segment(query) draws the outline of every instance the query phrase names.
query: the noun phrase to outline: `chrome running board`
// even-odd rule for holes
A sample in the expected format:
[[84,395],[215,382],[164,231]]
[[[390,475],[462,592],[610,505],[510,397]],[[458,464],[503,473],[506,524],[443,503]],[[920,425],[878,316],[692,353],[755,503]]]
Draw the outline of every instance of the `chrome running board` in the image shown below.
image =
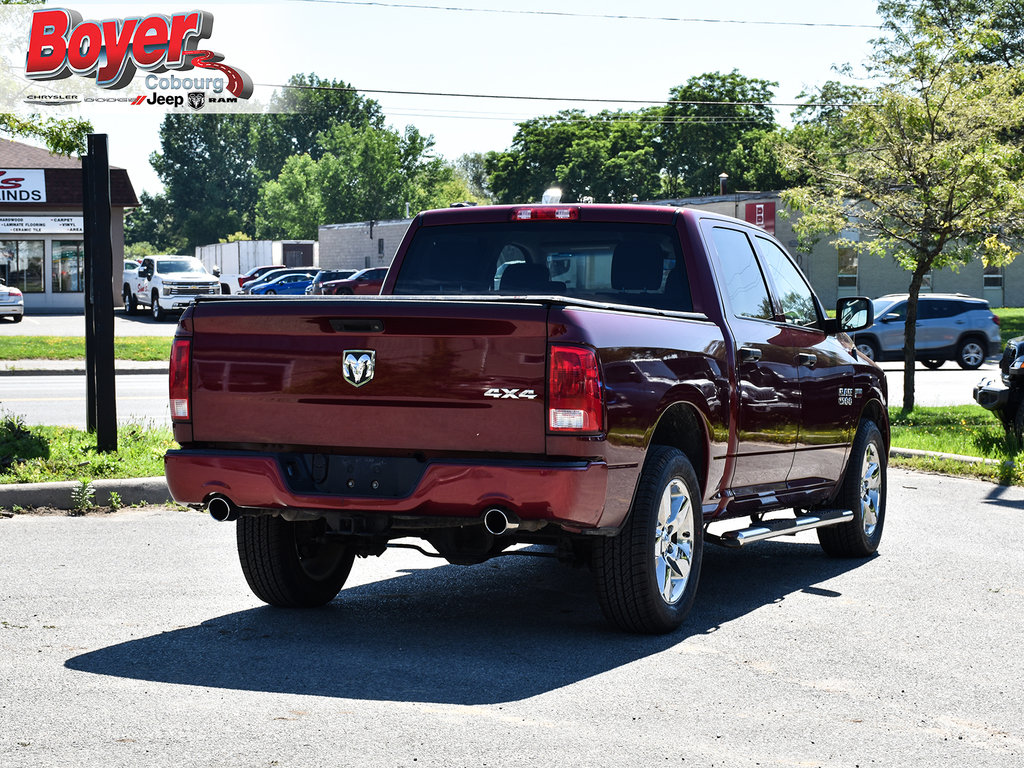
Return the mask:
[[817,511],[813,514],[802,515],[794,518],[767,520],[748,528],[724,532],[720,535],[707,534],[707,540],[729,548],[738,548],[754,542],[785,535],[794,535],[801,531],[848,522],[853,519],[853,511],[844,509]]

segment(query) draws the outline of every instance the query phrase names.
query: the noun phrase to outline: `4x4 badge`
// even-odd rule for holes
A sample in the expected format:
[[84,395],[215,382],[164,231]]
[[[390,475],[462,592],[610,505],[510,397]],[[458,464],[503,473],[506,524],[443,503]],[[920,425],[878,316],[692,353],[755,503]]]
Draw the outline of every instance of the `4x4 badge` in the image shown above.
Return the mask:
[[345,350],[343,354],[343,378],[355,387],[361,387],[373,379],[375,366],[375,352],[371,350]]

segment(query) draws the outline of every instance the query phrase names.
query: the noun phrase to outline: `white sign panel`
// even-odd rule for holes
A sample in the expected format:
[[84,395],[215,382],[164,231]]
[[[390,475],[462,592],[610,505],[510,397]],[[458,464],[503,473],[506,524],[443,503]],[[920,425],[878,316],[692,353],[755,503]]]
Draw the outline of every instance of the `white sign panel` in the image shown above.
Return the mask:
[[0,169],[0,203],[35,203],[46,202],[45,175],[43,169]]
[[0,216],[0,234],[83,234],[83,216]]

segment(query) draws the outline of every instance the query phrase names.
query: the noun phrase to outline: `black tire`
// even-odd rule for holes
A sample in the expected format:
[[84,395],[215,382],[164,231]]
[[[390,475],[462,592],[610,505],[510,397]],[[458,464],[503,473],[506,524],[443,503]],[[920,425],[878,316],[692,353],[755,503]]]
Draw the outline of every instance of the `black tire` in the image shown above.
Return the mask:
[[135,315],[138,310],[138,302],[128,286],[125,286],[122,294],[124,305],[124,312],[128,315]]
[[242,571],[253,593],[267,604],[288,608],[305,608],[321,606],[329,602],[339,593],[351,570],[354,554],[344,542],[325,536],[324,521],[289,522],[277,516],[241,516],[236,523],[236,541]]
[[980,367],[985,360],[987,343],[976,337],[968,337],[960,342],[957,349],[956,356],[956,362],[962,369],[969,370],[974,370]]
[[276,295],[277,291],[273,289],[269,289],[264,293],[267,295]]
[[935,370],[941,367],[946,361],[943,359],[924,359],[920,362],[927,368],[931,370]]
[[853,519],[848,523],[818,528],[818,538],[822,549],[831,557],[844,558],[857,557],[861,558],[873,555],[879,546],[885,520],[887,455],[881,433],[873,421],[863,420],[859,426],[852,447],[849,461],[836,502],[838,507],[853,510]]
[[870,338],[858,338],[855,342],[858,351],[870,360],[878,362],[880,351],[877,342]]
[[153,291],[151,298],[152,303],[151,308],[151,312],[153,319],[157,322],[163,321],[165,314],[162,308],[160,307],[158,295],[156,291]]
[[12,322],[14,323],[18,323],[22,322],[23,316],[24,315],[13,315],[12,318]]
[[692,607],[698,584],[703,552],[703,525],[701,497],[696,475],[688,458],[678,449],[655,445],[648,453],[628,519],[618,535],[596,540],[593,557],[597,594],[603,613],[610,622],[627,631],[650,634],[670,633],[681,625]]

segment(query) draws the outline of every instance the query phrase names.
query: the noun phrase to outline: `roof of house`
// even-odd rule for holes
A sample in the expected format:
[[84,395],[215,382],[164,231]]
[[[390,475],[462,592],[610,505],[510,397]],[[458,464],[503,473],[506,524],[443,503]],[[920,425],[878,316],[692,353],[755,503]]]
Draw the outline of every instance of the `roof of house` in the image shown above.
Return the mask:
[[[2,205],[28,210],[57,206],[79,206],[83,204],[82,164],[81,159],[54,154],[45,149],[10,140],[0,140],[0,168],[40,169],[44,171],[47,201],[43,203],[18,203],[6,202]],[[137,207],[139,203],[126,170],[110,166],[111,205],[118,207]]]

